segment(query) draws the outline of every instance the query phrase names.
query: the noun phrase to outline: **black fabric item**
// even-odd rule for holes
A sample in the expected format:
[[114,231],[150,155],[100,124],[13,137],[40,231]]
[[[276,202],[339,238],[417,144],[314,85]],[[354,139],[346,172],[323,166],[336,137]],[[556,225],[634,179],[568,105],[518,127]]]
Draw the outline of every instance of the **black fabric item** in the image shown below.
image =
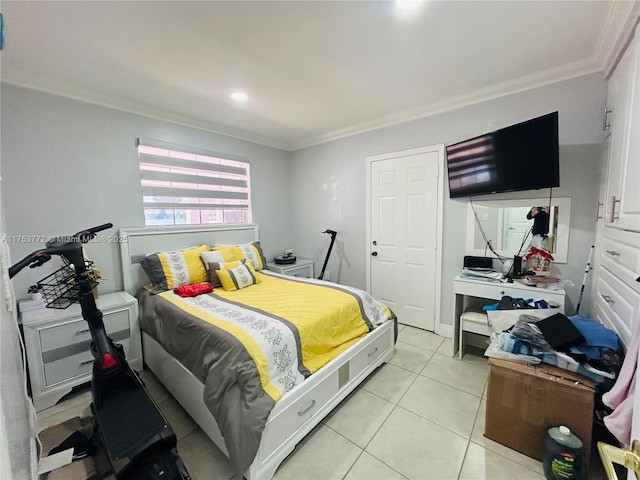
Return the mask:
[[60,444],[49,451],[49,455],[50,455],[64,451],[70,448],[73,448],[72,458],[75,460],[91,455],[96,451],[96,447],[91,442],[83,433],[76,431],[68,437]]
[[527,219],[533,219],[534,223],[532,229],[532,235],[539,235],[545,237],[548,235],[549,229],[549,214],[543,210],[539,207],[534,207],[537,212],[535,215],[530,211],[527,215]]
[[527,309],[533,309],[534,307],[529,306],[523,299],[519,298],[514,299],[509,296],[503,296],[497,306],[497,310],[504,310]]
[[585,342],[585,339],[581,333],[565,315],[558,313],[537,322],[536,324],[542,333],[544,337],[553,349],[561,351]]

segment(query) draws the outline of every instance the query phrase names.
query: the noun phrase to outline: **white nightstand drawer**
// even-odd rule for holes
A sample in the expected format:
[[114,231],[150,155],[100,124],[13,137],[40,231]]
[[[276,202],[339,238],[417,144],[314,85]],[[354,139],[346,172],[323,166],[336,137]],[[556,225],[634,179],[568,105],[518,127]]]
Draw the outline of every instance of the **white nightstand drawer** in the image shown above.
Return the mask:
[[290,276],[295,276],[309,278],[313,278],[314,275],[313,270],[313,262],[310,260],[298,258],[296,262],[292,264],[277,264],[273,262],[269,262],[267,265],[268,270],[278,273]]
[[[94,359],[89,347],[86,351],[70,356],[61,356],[57,359],[49,362],[45,359],[44,365],[45,385],[49,386],[85,375],[91,372]],[[130,350],[130,339],[127,338],[117,342],[114,337],[114,343],[120,343],[124,349],[126,355],[128,355]]]
[[285,275],[292,276],[298,276],[308,278],[310,277],[310,270],[309,266],[300,266],[302,267],[287,269],[284,273]]
[[[68,345],[92,340],[87,322],[83,320],[76,321],[39,330],[41,348],[42,352],[45,352]],[[129,310],[122,310],[103,314],[103,320],[106,331],[110,334],[117,331],[129,329]]]

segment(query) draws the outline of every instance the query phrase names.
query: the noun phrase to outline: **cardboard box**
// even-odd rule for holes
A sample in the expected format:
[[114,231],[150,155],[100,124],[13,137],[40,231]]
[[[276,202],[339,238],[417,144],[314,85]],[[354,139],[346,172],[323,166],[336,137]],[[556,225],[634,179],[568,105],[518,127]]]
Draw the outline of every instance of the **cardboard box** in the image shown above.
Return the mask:
[[542,460],[545,437],[548,429],[555,426],[565,425],[581,440],[584,446],[585,457],[589,459],[594,409],[594,385],[591,379],[547,364],[533,365],[493,358],[489,358],[490,370],[487,391],[486,421],[484,436],[538,460]]
[[70,463],[55,469],[44,475],[40,475],[40,479],[53,480],[88,480],[105,479],[110,480],[115,478],[110,464],[99,440],[99,435],[93,435],[94,426],[92,417],[83,416],[73,418],[43,430],[38,434],[41,444],[41,457],[45,457],[51,449],[57,446],[75,432],[80,432],[90,439],[97,450],[92,455],[79,459],[74,460]]

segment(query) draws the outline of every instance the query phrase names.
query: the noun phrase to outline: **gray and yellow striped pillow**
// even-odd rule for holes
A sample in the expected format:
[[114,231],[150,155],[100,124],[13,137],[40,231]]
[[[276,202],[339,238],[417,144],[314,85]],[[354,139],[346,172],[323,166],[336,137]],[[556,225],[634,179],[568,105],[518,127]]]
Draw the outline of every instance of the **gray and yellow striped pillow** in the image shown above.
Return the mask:
[[225,261],[229,261],[238,260],[244,257],[254,268],[254,270],[258,271],[267,267],[267,262],[260,245],[259,241],[249,243],[234,245],[216,245],[210,249],[213,251],[218,251],[222,253]]
[[215,271],[222,284],[222,287],[227,291],[234,291],[262,282],[260,275],[254,269],[251,263],[245,263],[237,267],[224,270],[217,270]]
[[159,252],[145,256],[140,263],[153,286],[152,291],[157,292],[169,290],[179,286],[201,283],[207,281],[207,273],[203,262],[201,258],[201,252],[208,251],[210,246],[204,245],[184,250],[175,251]]
[[245,263],[245,259],[237,261],[225,262],[208,262],[206,265],[208,270],[209,276],[209,282],[214,288],[218,288],[223,286],[217,273],[217,271],[222,270],[226,270],[238,267]]

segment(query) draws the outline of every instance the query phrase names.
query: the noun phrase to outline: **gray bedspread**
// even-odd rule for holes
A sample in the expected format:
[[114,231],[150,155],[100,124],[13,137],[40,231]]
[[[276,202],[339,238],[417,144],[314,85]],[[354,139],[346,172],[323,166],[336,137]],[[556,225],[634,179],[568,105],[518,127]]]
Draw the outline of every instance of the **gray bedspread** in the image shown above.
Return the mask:
[[[240,341],[226,331],[203,321],[159,297],[148,292],[139,294],[141,328],[152,336],[173,356],[196,376],[204,385],[204,401],[216,420],[225,440],[231,464],[238,473],[244,473],[252,463],[258,448],[264,427],[275,402],[262,388],[260,377],[253,360]],[[194,342],[194,338],[200,338],[202,342]]]

